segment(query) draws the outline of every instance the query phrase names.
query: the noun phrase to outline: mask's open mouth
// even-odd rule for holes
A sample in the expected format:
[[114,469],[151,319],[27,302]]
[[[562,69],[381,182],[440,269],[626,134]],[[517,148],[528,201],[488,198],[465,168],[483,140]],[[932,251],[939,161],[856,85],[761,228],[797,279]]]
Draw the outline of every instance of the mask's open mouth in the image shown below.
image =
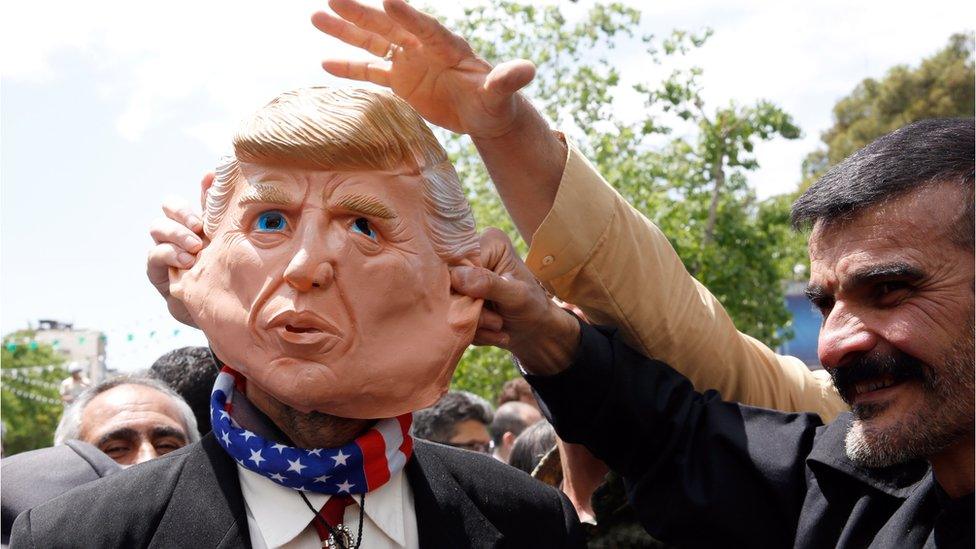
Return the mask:
[[287,324],[285,326],[285,330],[292,333],[319,333],[323,331],[314,327],[298,326]]

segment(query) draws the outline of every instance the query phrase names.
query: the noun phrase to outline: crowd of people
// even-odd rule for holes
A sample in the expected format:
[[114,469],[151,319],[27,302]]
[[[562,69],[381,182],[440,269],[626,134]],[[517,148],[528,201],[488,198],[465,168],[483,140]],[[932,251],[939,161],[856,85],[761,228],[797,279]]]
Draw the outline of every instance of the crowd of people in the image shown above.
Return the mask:
[[[53,438],[53,447],[22,453],[0,462],[4,479],[2,544],[8,544],[13,520],[22,512],[54,498],[71,489],[132,466],[154,459],[199,441],[211,431],[210,397],[219,369],[207,347],[181,347],[159,357],[145,372],[115,376],[94,385],[75,367],[61,385],[67,387],[84,381],[84,388],[64,400],[65,408]],[[469,391],[451,390],[431,406],[414,412],[412,435],[421,439],[487,455],[556,488],[565,487],[588,531],[591,547],[655,547],[664,546],[642,531],[631,516],[624,522],[608,517],[599,528],[590,502],[597,488],[613,486],[616,494],[607,496],[617,513],[627,505],[620,478],[605,479],[608,469],[582,446],[560,442],[552,425],[544,418],[532,389],[524,378],[514,378],[499,387],[496,405]],[[564,485],[564,462],[575,466],[565,478],[591,478],[591,485]]]
[[[822,314],[818,372],[736,330],[721,303],[686,271],[664,233],[619,196],[565,136],[554,131],[519,91],[534,78],[531,62],[519,60],[492,66],[435,19],[398,0],[374,8],[352,0],[334,0],[312,19],[319,31],[374,54],[381,61],[327,60],[322,66],[333,75],[389,87],[393,93],[316,88],[283,93],[247,121],[234,139],[235,155],[202,181],[203,215],[177,203],[163,206],[167,218],[155,224],[147,273],[177,319],[204,330],[212,347],[175,351],[143,375],[113,379],[71,395],[52,448],[3,459],[3,524],[13,546],[388,547],[714,547],[973,547],[976,464],[974,341],[974,133],[974,119],[923,120],[885,135],[832,168],[797,199],[791,212],[796,228],[811,228],[809,299]],[[516,227],[531,248],[523,262],[506,234],[491,228],[478,235],[456,172],[424,121],[471,137]],[[497,409],[476,394],[445,390],[462,349],[471,342],[509,350],[523,377],[502,386]]]

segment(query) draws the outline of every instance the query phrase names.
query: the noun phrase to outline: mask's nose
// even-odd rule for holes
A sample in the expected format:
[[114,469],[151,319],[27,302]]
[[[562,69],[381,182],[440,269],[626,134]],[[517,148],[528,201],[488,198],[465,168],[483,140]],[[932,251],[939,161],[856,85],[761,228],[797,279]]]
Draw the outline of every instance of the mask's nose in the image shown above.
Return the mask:
[[284,278],[289,285],[301,292],[307,292],[315,288],[326,288],[334,281],[334,268],[330,251],[337,243],[330,241],[327,234],[323,234],[314,223],[305,228],[303,241],[286,268]]

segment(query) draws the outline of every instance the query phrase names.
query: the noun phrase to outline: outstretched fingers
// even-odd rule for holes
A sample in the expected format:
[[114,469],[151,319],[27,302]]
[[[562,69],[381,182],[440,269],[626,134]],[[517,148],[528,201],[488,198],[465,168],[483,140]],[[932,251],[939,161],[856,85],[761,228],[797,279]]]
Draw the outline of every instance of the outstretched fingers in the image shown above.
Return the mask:
[[356,0],[329,0],[329,6],[340,17],[358,28],[378,35],[395,44],[405,47],[416,45],[417,39],[382,10],[362,4]]
[[334,37],[345,43],[367,51],[378,57],[384,57],[390,48],[391,41],[375,33],[364,30],[342,19],[325,12],[316,12],[312,17],[312,22],[315,27],[324,33]]
[[391,81],[390,73],[391,65],[388,61],[356,61],[333,59],[326,59],[322,64],[323,69],[327,72],[337,77],[361,81],[367,81],[385,87],[390,87]]
[[414,36],[423,45],[436,51],[441,55],[452,58],[454,64],[473,53],[466,41],[454,34],[433,17],[414,8],[402,0],[384,0],[384,9],[392,20]]

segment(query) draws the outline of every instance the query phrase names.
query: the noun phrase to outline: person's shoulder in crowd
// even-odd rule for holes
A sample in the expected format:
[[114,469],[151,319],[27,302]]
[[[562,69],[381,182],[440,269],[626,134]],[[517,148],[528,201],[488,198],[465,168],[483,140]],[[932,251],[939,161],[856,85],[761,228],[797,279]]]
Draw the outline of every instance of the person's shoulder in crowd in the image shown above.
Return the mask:
[[26,452],[7,457],[0,461],[0,476],[3,480],[2,515],[2,532],[0,543],[8,544],[13,522],[20,513],[59,496],[74,488],[97,480],[120,470],[119,465],[92,445],[78,440],[69,440],[65,444]]

